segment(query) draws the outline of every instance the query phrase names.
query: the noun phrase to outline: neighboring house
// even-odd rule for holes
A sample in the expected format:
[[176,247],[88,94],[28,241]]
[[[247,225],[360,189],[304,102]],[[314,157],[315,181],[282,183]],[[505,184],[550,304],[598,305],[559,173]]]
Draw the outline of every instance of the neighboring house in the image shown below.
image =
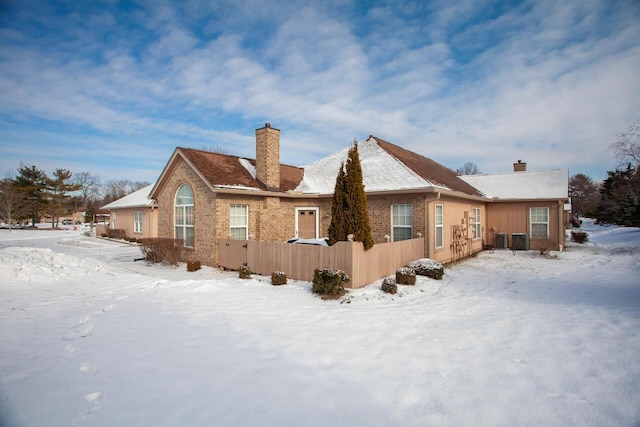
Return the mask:
[[[346,160],[349,147],[302,168],[279,164],[280,131],[267,124],[256,131],[256,160],[180,147],[175,150],[149,195],[158,206],[158,236],[181,238],[192,251],[189,256],[209,265],[218,265],[218,242],[227,239],[285,241],[291,237],[316,238],[326,236],[331,219],[332,195],[340,164]],[[492,236],[487,230],[498,225],[487,221],[500,218],[501,208],[510,209],[512,200],[495,199],[451,170],[427,158],[370,135],[358,145],[374,241],[378,243],[425,237],[425,255],[438,261],[447,262],[482,250],[484,245],[493,245]],[[565,235],[548,219],[549,238],[560,241]],[[531,224],[528,211],[512,210],[519,215],[524,215],[517,224]],[[558,195],[557,203],[567,201],[567,176],[557,184],[566,186],[564,196]],[[527,232],[527,228],[514,225],[503,232]],[[550,200],[550,209],[547,219],[553,215]],[[526,204],[530,200],[517,200]]]
[[154,201],[148,197],[154,185],[149,185],[126,196],[104,206],[100,209],[109,211],[109,228],[114,229],[125,229],[126,236],[139,238],[158,237],[158,210]]

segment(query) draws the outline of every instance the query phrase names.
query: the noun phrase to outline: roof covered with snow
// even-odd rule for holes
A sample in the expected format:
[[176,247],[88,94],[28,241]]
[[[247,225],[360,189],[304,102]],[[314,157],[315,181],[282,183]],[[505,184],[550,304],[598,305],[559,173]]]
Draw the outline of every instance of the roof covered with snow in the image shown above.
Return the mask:
[[[394,145],[371,135],[368,139],[358,142],[358,151],[363,173],[363,181],[366,192],[389,191],[417,189],[436,188],[458,191],[471,195],[478,195],[477,191],[467,183],[459,179],[454,172],[432,160]],[[304,168],[304,178],[296,190],[306,193],[329,194],[333,193],[336,179],[341,164],[346,163],[348,152],[351,147],[347,147],[342,150],[309,165]]]
[[484,174],[459,176],[459,178],[463,180],[479,190],[486,196],[491,198],[506,199],[564,199],[568,198],[568,169],[553,169],[555,170],[537,171],[528,171],[497,174]]
[[102,209],[110,210],[117,209],[133,207],[140,207],[149,206],[153,205],[153,200],[149,199],[148,197],[154,185],[155,184],[151,184],[136,191],[115,201],[108,204],[102,207]]

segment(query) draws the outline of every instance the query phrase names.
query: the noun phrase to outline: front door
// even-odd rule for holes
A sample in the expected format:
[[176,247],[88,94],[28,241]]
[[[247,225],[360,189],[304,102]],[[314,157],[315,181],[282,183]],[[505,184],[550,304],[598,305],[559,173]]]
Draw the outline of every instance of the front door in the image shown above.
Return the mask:
[[316,227],[317,223],[316,216],[317,218],[317,211],[313,209],[298,209],[297,214],[298,238],[309,239],[313,239],[317,237]]

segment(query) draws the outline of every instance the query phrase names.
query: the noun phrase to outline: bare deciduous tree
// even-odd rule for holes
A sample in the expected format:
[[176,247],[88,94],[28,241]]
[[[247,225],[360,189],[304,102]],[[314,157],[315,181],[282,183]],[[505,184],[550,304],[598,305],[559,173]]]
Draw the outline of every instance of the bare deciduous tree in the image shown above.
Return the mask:
[[462,168],[458,169],[458,175],[467,175],[480,174],[482,173],[478,167],[474,162],[466,162],[463,166]]
[[0,217],[9,227],[11,229],[15,221],[23,219],[27,217],[30,211],[24,201],[24,194],[16,188],[15,180],[10,176],[8,176],[0,182]]
[[625,131],[616,135],[617,139],[614,143],[611,144],[611,147],[614,152],[616,160],[618,160],[620,166],[630,164],[634,167],[640,165],[640,120],[637,120],[635,124],[630,125]]
[[86,206],[87,200],[91,197],[96,197],[98,194],[100,178],[97,176],[92,175],[88,172],[80,172],[74,176],[73,183],[80,186],[79,192],[80,192],[80,206]]

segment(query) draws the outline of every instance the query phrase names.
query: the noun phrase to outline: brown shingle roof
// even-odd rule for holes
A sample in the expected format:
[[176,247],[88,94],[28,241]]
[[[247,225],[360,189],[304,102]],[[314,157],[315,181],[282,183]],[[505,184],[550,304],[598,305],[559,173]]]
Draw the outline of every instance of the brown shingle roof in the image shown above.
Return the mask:
[[[177,148],[185,157],[200,173],[212,186],[238,186],[266,190],[266,187],[252,176],[250,172],[240,163],[240,157],[188,148]],[[295,189],[303,177],[303,170],[297,167],[280,164],[280,191],[286,192]],[[255,168],[255,160],[251,159],[246,159],[252,164]]]
[[443,185],[453,190],[472,195],[482,195],[478,190],[459,178],[455,172],[432,160],[383,140],[374,136],[369,136],[377,141],[378,145],[391,155],[400,161],[422,178],[435,184]]

